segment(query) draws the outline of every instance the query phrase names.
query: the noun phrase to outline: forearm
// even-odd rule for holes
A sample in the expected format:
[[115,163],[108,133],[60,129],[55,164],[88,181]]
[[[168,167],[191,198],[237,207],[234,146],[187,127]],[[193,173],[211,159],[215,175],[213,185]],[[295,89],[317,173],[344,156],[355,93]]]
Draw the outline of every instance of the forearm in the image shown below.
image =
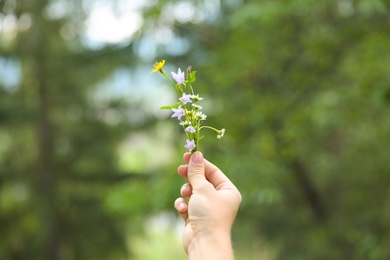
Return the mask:
[[212,233],[214,234],[200,236],[196,237],[191,243],[188,248],[188,252],[189,260],[234,260],[234,255],[230,235],[229,233]]

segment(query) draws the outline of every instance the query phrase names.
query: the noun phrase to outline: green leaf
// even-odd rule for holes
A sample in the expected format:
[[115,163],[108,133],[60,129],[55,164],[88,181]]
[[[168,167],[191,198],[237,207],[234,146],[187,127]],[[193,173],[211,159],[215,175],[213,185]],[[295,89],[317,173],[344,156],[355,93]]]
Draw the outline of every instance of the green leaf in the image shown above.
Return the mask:
[[168,110],[174,108],[178,108],[181,104],[181,102],[179,102],[175,104],[170,106],[161,106],[160,109],[163,110]]
[[195,82],[196,78],[196,71],[191,71],[188,76],[188,82],[191,83]]

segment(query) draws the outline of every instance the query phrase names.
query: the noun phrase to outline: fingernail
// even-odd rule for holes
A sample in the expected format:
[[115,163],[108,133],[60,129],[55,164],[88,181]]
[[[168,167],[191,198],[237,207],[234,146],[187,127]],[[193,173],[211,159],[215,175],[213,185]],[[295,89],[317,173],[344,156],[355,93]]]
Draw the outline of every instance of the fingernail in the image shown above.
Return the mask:
[[201,152],[198,151],[194,153],[191,158],[191,161],[196,164],[200,164],[203,163],[203,156]]
[[186,205],[182,202],[180,202],[178,206],[179,211],[180,211],[184,210],[185,206]]
[[181,188],[181,194],[182,194],[184,190],[185,190],[187,186],[184,184]]

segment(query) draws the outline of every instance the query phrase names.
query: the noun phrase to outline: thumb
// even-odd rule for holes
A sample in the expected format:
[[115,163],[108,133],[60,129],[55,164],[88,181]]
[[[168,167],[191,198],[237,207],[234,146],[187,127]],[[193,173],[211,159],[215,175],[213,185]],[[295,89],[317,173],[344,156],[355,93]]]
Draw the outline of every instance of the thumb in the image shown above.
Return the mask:
[[201,152],[198,151],[193,154],[192,155],[189,161],[187,175],[189,181],[193,188],[195,188],[200,185],[200,184],[206,180],[205,175],[204,165],[204,161],[203,156]]

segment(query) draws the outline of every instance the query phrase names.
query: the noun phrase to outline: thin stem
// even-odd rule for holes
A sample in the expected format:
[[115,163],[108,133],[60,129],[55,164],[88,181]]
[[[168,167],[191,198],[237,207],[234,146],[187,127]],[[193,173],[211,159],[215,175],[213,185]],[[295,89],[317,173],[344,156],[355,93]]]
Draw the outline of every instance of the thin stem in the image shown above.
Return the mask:
[[165,72],[164,70],[159,71],[162,73],[160,74],[163,74],[172,84],[176,89],[176,85],[170,77],[168,77],[168,76]]
[[202,126],[199,128],[199,132],[202,128],[205,128],[213,130],[218,133],[221,131],[213,127],[209,126]]
[[192,95],[196,95],[194,93],[193,87],[192,89],[192,84],[189,84],[190,90],[191,88]]
[[164,77],[168,79],[171,83],[175,89],[178,97],[180,97],[180,94],[178,88],[177,89],[176,85],[172,79],[167,75],[163,69],[160,70],[160,71],[163,76],[164,74]]
[[194,148],[198,149],[199,142],[200,128],[196,131],[196,147]]

